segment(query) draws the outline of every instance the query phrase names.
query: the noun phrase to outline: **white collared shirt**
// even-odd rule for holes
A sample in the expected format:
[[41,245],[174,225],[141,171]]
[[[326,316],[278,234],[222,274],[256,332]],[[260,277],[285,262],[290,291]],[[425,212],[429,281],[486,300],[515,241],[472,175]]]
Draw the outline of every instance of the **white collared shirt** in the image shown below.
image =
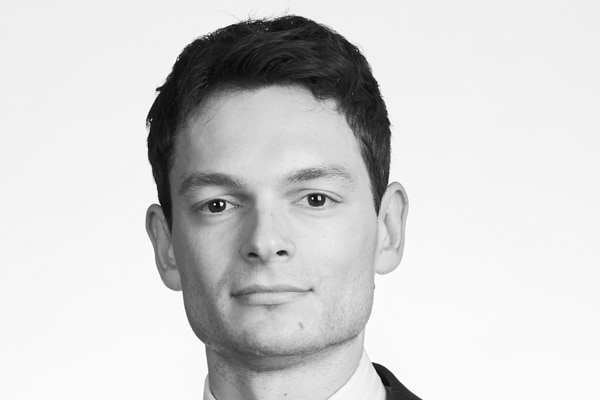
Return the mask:
[[[375,400],[386,400],[386,391],[366,352],[364,350],[358,366],[353,374],[345,384],[327,400],[362,400],[366,399]],[[203,400],[216,400],[210,389],[209,381],[207,376],[205,382]]]

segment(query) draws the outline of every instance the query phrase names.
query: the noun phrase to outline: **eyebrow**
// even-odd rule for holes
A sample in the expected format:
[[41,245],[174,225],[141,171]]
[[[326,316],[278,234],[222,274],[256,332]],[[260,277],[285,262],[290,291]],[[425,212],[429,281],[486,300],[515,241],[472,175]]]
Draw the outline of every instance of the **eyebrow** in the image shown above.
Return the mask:
[[287,184],[293,184],[318,179],[324,179],[339,180],[346,186],[350,188],[355,188],[355,182],[349,171],[345,168],[339,165],[323,165],[315,167],[299,169],[291,172],[283,177],[282,181]]
[[[344,167],[337,165],[325,165],[294,170],[282,177],[280,182],[285,185],[295,184],[318,179],[340,180],[342,184],[352,189],[355,187],[355,181],[349,171]],[[227,174],[214,172],[204,172],[202,173],[195,173],[186,177],[183,181],[178,192],[180,196],[185,196],[196,190],[209,186],[219,186],[240,189],[246,188],[247,184],[241,179],[235,176]]]
[[209,186],[220,186],[240,189],[246,187],[246,184],[238,178],[234,176],[226,174],[213,172],[206,172],[204,173],[195,173],[185,178],[182,183],[178,192],[180,196],[185,196],[194,191]]

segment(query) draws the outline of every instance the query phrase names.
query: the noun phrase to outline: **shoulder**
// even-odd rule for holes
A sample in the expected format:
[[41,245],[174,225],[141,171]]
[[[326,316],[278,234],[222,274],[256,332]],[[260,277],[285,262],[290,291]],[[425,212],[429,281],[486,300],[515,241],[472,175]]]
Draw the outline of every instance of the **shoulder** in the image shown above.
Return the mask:
[[376,363],[372,363],[375,369],[385,387],[388,394],[388,398],[391,400],[421,400],[421,399],[409,391],[388,369],[381,365]]

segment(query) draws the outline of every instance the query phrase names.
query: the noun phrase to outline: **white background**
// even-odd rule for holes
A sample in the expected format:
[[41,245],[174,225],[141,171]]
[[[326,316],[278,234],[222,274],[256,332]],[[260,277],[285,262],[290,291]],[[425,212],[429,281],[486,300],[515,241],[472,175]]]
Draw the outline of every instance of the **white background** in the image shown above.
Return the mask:
[[206,371],[203,347],[187,326],[180,294],[164,288],[158,276],[144,228],[145,209],[157,199],[145,148],[145,115],[180,50],[195,37],[245,18],[297,13],[332,26],[365,51],[381,86],[394,126],[393,179],[403,182],[411,200],[405,257],[397,271],[377,279],[376,305],[366,334],[370,358],[389,367],[408,387],[424,399],[600,399],[600,55],[600,4],[595,1],[442,1],[314,1],[240,1],[86,2],[3,1],[0,7],[0,247],[0,399],[199,399]]

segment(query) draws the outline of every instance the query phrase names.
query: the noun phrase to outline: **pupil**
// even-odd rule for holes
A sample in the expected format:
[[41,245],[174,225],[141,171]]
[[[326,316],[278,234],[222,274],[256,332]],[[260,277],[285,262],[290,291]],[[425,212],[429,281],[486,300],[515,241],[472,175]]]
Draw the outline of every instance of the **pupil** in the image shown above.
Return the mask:
[[311,206],[320,206],[324,205],[325,201],[325,196],[324,196],[320,194],[312,194],[308,196],[308,201]]
[[215,200],[211,202],[208,205],[209,210],[214,213],[216,212],[220,212],[224,210],[226,206],[225,202],[222,200]]

